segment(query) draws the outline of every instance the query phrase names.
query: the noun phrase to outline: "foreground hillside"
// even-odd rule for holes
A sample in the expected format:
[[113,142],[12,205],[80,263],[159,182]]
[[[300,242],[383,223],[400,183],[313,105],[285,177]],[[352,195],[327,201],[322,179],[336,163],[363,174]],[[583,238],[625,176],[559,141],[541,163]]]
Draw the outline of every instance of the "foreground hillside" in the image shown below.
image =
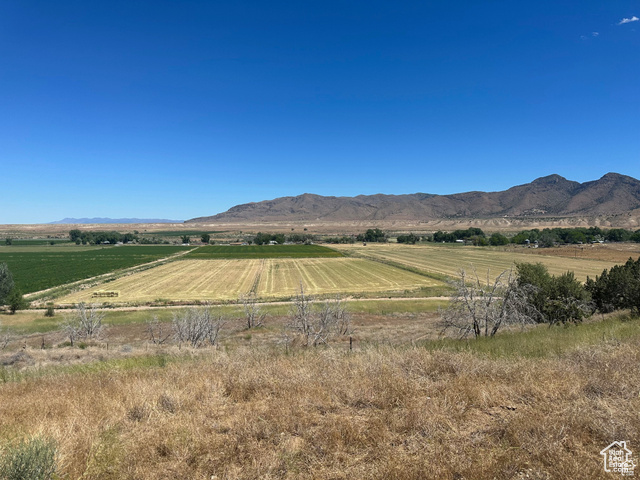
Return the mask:
[[239,205],[219,214],[191,219],[185,223],[289,222],[398,221],[431,221],[439,219],[448,219],[502,217],[543,217],[590,216],[598,217],[631,214],[638,217],[640,206],[640,180],[615,173],[608,173],[598,180],[582,183],[568,180],[558,175],[539,178],[530,183],[513,187],[501,192],[471,192],[443,195],[420,193],[404,195],[361,195],[354,197],[336,197],[307,194]]
[[382,347],[353,352],[333,349],[208,351],[193,357],[159,351],[151,356],[98,362],[81,367],[47,367],[21,374],[0,366],[0,420],[0,435],[6,448],[29,436],[53,439],[58,444],[60,472],[73,479],[146,479],[195,478],[208,479],[293,478],[340,479],[367,478],[404,479],[539,479],[606,478],[599,451],[615,440],[626,440],[634,452],[640,442],[640,386],[638,321],[609,320],[567,329],[540,329],[528,334],[508,334],[491,342],[451,343],[438,347]]

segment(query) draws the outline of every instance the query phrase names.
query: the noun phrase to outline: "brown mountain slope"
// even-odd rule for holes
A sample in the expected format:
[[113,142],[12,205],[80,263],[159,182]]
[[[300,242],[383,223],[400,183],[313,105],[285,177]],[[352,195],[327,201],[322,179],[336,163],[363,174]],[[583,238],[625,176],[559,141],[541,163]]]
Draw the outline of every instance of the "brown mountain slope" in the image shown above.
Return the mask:
[[631,177],[609,172],[598,180],[582,183],[570,181],[558,175],[539,178],[528,184],[516,186],[502,192],[470,192],[448,195],[436,195],[420,193],[403,195],[361,195],[354,197],[338,197],[307,194],[239,205],[217,215],[191,219],[186,222],[217,222],[232,223],[236,222],[291,221],[426,220],[449,218],[481,218],[501,216],[532,216],[619,215],[640,208],[640,181]]

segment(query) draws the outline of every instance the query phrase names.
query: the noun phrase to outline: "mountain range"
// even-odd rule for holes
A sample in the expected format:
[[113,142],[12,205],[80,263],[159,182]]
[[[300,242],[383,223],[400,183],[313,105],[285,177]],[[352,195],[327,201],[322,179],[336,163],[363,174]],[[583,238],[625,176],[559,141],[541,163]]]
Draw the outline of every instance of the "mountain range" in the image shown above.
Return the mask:
[[476,191],[446,195],[419,193],[399,195],[360,195],[353,197],[324,196],[306,193],[301,195],[239,205],[217,215],[194,218],[184,223],[224,223],[302,221],[366,221],[460,219],[468,218],[521,217],[611,216],[633,212],[640,215],[640,181],[632,177],[615,173],[608,173],[599,179],[583,183],[569,180],[556,174],[539,178],[530,183],[495,192]]
[[123,218],[118,219],[108,218],[64,218],[64,219],[52,222],[49,224],[130,224],[143,223],[147,224],[156,223],[183,223],[183,220],[154,219]]

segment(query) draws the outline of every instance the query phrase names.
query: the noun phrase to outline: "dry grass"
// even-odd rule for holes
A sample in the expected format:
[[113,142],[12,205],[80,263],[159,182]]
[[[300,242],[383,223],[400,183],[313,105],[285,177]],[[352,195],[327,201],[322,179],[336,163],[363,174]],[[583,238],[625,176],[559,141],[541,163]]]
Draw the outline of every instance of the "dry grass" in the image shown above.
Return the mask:
[[120,360],[95,363],[82,369],[42,370],[38,376],[0,386],[0,438],[10,442],[35,434],[54,438],[59,446],[63,471],[69,478],[104,479],[223,479],[286,478],[351,479],[356,478],[417,479],[549,479],[606,478],[598,452],[613,440],[626,440],[635,452],[640,442],[640,370],[640,343],[609,342],[544,359],[490,359],[476,354],[381,347],[348,354],[334,349],[299,351],[288,354],[271,350],[210,351],[194,359],[174,359],[167,353],[144,365]]
[[71,294],[58,300],[60,304],[92,301],[91,294],[100,289],[119,290],[119,298],[109,298],[110,303],[153,302],[162,299],[176,301],[211,300],[215,301],[234,300],[241,294],[253,291],[261,298],[285,298],[294,295],[302,280],[308,293],[314,295],[343,293],[378,292],[411,289],[441,285],[441,282],[417,274],[369,260],[344,258],[306,258],[300,259],[224,260],[181,260],[118,279],[109,283],[107,288],[103,285]]
[[560,247],[539,249],[532,248],[512,247],[517,251],[533,255],[556,256],[571,258],[591,259],[608,261],[618,263],[624,263],[631,257],[635,259],[640,255],[640,243],[612,243],[610,244],[569,245]]
[[515,262],[539,262],[544,264],[551,274],[558,275],[572,270],[580,281],[585,281],[587,276],[594,277],[601,274],[603,270],[619,262],[615,260],[606,260],[578,257],[568,257],[544,254],[545,249],[540,249],[541,254],[534,256],[525,252],[533,249],[503,247],[505,248],[463,246],[433,245],[369,244],[365,247],[360,245],[335,246],[340,250],[356,256],[392,262],[414,268],[424,272],[450,276],[456,276],[460,269],[475,267],[481,275],[485,275],[488,269],[496,276],[503,271],[513,267]]

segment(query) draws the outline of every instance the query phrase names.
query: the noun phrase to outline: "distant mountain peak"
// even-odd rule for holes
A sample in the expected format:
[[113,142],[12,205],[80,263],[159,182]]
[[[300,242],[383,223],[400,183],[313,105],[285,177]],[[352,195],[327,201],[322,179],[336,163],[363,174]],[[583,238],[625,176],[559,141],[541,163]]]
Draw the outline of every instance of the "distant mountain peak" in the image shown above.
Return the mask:
[[636,180],[632,177],[620,174],[613,172],[609,172],[601,177],[600,181],[634,181]]
[[547,185],[555,184],[563,182],[569,182],[566,178],[556,174],[546,176],[535,179],[531,184],[538,185],[542,184]]

